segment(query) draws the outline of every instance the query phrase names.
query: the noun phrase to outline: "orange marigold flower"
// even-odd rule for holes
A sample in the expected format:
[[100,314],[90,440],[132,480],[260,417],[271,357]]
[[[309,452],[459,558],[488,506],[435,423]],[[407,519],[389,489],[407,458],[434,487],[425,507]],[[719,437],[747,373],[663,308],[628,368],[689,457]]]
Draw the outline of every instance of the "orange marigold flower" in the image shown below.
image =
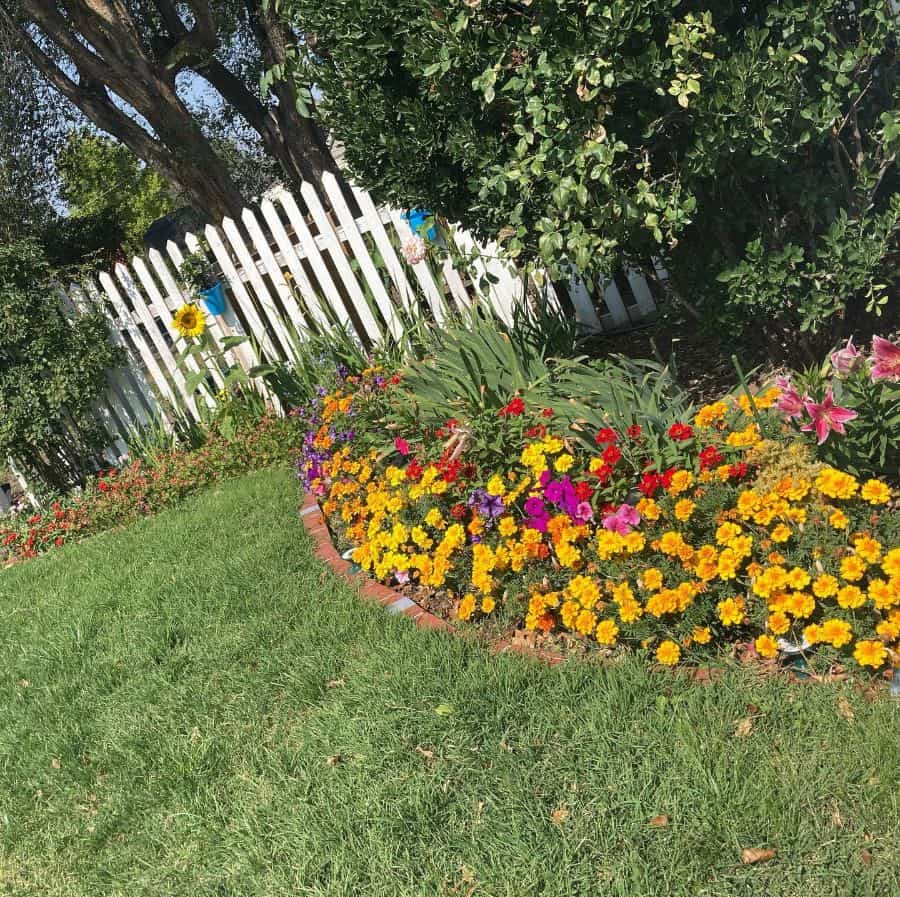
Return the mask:
[[677,664],[680,658],[681,650],[679,646],[676,642],[669,640],[664,640],[658,647],[655,655],[658,662],[671,666]]
[[755,647],[757,652],[761,657],[768,658],[774,658],[778,653],[778,648],[776,640],[771,636],[767,634],[762,634],[755,641]]

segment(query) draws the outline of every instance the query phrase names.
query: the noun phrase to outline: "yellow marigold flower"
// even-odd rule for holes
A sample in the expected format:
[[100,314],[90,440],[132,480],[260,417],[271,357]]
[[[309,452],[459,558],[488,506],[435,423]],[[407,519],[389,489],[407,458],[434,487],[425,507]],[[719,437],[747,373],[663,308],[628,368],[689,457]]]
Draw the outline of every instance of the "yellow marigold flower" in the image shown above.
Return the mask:
[[694,424],[699,428],[707,428],[711,426],[715,423],[725,418],[727,411],[727,403],[720,401],[707,405],[699,409],[694,419]]
[[513,517],[507,515],[500,518],[498,525],[498,531],[502,537],[509,538],[516,534],[518,527]]
[[742,530],[740,526],[732,522],[726,521],[718,526],[716,530],[715,537],[718,544],[723,545],[728,545],[730,541],[741,534]]
[[811,645],[815,645],[822,641],[821,628],[818,624],[810,624],[805,627],[803,631],[803,638]]
[[681,534],[673,531],[668,531],[660,537],[660,549],[665,555],[674,556],[678,554],[684,542]]
[[681,469],[675,472],[672,477],[670,485],[667,490],[671,496],[675,496],[681,494],[692,485],[694,478],[691,471]]
[[738,625],[743,622],[745,614],[745,602],[743,598],[729,598],[717,603],[717,612],[722,623],[727,626]]
[[695,627],[692,633],[692,638],[695,643],[702,645],[708,644],[712,638],[712,634],[709,627]]
[[201,336],[206,328],[206,320],[203,312],[196,303],[186,303],[177,310],[170,325],[182,336],[187,339]]
[[816,604],[813,596],[803,592],[792,592],[788,597],[785,604],[785,609],[793,616],[798,619],[809,617],[814,612]]
[[677,519],[682,522],[687,522],[690,518],[694,511],[696,506],[695,502],[689,499],[681,499],[674,505],[674,514]]
[[872,640],[861,640],[856,643],[854,651],[854,658],[860,666],[867,666],[877,669],[883,665],[887,657],[887,651],[884,645],[880,641]]
[[763,569],[762,565],[757,562],[751,562],[747,567],[746,573],[751,579],[755,579],[757,577],[762,573]]
[[460,602],[457,613],[460,620],[467,621],[472,615],[475,609],[476,603],[476,599],[474,595],[468,592]]
[[556,436],[551,436],[546,437],[541,444],[545,453],[550,454],[558,454],[564,447],[564,443],[562,439]]
[[445,526],[445,522],[440,510],[436,508],[431,508],[424,517],[426,524],[439,530]]
[[869,479],[863,484],[860,494],[862,499],[873,505],[878,505],[887,503],[890,499],[891,495],[891,491],[887,484],[877,479]]
[[830,643],[835,648],[840,648],[848,644],[852,641],[852,628],[850,623],[840,619],[832,618],[821,621],[819,633],[821,641]]
[[771,636],[767,634],[762,634],[755,641],[755,647],[758,654],[764,658],[774,658],[778,653],[778,646],[776,640]]
[[829,517],[829,522],[832,527],[836,529],[845,529],[849,526],[850,520],[844,512],[840,510],[835,510]]
[[822,573],[818,576],[813,583],[812,588],[813,594],[820,598],[824,598],[832,596],[837,593],[839,584],[837,578],[831,575]]
[[488,596],[482,598],[481,605],[481,611],[486,614],[492,613],[496,606],[495,598]]
[[794,567],[788,573],[786,579],[786,585],[795,590],[801,590],[806,588],[809,584],[811,580],[810,574],[805,570],[799,567]]
[[555,470],[561,473],[564,473],[571,469],[574,463],[574,457],[570,454],[566,453],[558,456],[554,463]]
[[842,608],[849,609],[854,609],[860,607],[865,603],[866,595],[857,585],[846,585],[839,590],[837,594],[837,602]]
[[655,500],[646,497],[637,502],[636,507],[642,518],[642,519],[653,522],[658,521],[663,511]]
[[853,540],[853,544],[855,552],[868,563],[877,563],[881,556],[882,544],[877,540],[871,537],[865,536],[858,536]]
[[730,433],[726,438],[726,444],[732,447],[749,447],[757,445],[761,441],[759,430],[756,424],[751,422],[743,430]]
[[788,542],[792,535],[792,531],[789,527],[782,523],[777,525],[770,533],[770,537],[773,542],[780,543]]
[[820,492],[828,497],[838,499],[849,499],[858,491],[859,487],[858,481],[851,475],[830,467],[826,468],[820,472],[815,481],[815,486]]
[[876,608],[881,611],[885,610],[899,603],[900,603],[900,580],[893,579],[889,582],[879,578],[870,580],[868,586],[868,596],[873,602]]
[[900,636],[900,624],[891,620],[886,620],[879,623],[876,627],[876,633],[883,639],[889,642],[897,640]]
[[653,591],[657,590],[662,587],[663,579],[663,575],[659,569],[651,567],[646,569],[641,575],[641,582],[644,588]]
[[770,631],[776,635],[782,635],[788,631],[790,627],[790,620],[784,612],[777,611],[769,615],[767,622],[767,626]]
[[626,580],[611,588],[611,594],[613,598],[618,604],[634,601],[635,599],[634,593],[630,585]]
[[900,547],[892,549],[885,554],[881,564],[882,569],[889,578],[896,578],[900,577]]
[[725,548],[719,555],[717,562],[717,572],[719,577],[724,581],[736,578],[741,561],[731,548]]
[[589,577],[583,575],[579,575],[572,578],[565,589],[565,593],[568,597],[577,601],[584,607],[593,609],[600,597],[599,589],[595,581]]
[[597,625],[595,633],[596,638],[599,643],[610,646],[616,644],[619,629],[615,622],[610,619],[603,619]]
[[386,480],[391,487],[395,487],[401,484],[406,477],[405,470],[392,465],[385,470],[384,476]]
[[578,633],[585,635],[590,635],[594,630],[596,626],[596,615],[590,610],[584,609],[576,616],[574,628]]
[[681,650],[679,646],[676,642],[669,640],[664,640],[658,647],[655,655],[658,662],[667,665],[672,666],[678,663],[681,655]]
[[646,538],[643,533],[637,530],[632,531],[623,537],[623,548],[630,554],[636,554],[642,551],[646,545]]
[[504,496],[506,493],[506,484],[501,476],[496,474],[488,480],[486,487],[486,491],[493,496]]
[[597,531],[597,551],[598,555],[601,560],[608,560],[615,555],[622,551],[624,544],[624,537],[617,533],[609,530],[602,529]]
[[862,579],[867,568],[866,562],[860,557],[853,555],[848,555],[842,559],[840,566],[840,573],[842,578],[849,582],[855,582]]

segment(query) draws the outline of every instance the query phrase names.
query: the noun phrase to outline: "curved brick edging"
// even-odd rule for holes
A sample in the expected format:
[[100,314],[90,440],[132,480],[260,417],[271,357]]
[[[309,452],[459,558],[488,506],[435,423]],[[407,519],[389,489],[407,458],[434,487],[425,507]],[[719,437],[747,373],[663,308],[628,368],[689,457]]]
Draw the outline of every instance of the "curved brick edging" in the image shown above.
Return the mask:
[[[314,555],[325,563],[338,575],[350,583],[358,586],[361,597],[380,603],[391,614],[401,614],[410,618],[417,626],[424,629],[452,631],[454,627],[445,620],[427,611],[410,598],[374,580],[362,573],[351,572],[351,564],[340,556],[332,541],[328,527],[315,496],[307,492],[301,505],[300,516],[306,530],[316,545]],[[511,652],[530,656],[554,665],[562,661],[563,657],[511,639],[503,639],[490,646],[495,653]]]
[[451,628],[446,621],[428,612],[408,597],[360,573],[351,573],[351,564],[340,556],[332,542],[330,533],[315,496],[307,492],[302,505],[300,515],[307,532],[316,544],[314,555],[325,563],[337,574],[349,582],[358,585],[361,596],[383,605],[390,614],[402,614],[410,618],[420,627],[437,630],[447,630]]

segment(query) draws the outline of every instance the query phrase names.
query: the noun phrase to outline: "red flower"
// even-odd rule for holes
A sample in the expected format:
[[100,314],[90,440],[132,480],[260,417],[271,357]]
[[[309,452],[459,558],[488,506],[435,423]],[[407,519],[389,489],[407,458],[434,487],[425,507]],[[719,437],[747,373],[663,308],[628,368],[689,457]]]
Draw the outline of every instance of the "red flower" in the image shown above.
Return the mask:
[[692,438],[694,434],[691,426],[683,423],[675,423],[668,429],[668,434],[673,440],[680,441],[684,441]]
[[605,464],[609,465],[611,467],[615,465],[622,457],[621,451],[613,444],[609,444],[604,450],[601,456]]
[[601,428],[596,435],[595,441],[598,445],[609,444],[614,444],[618,442],[619,437],[615,430],[611,428]]
[[409,454],[410,450],[409,445],[407,441],[397,436],[394,441],[395,448],[401,455],[405,456]]
[[8,532],[4,538],[2,543],[4,547],[8,546],[15,542],[19,537],[18,533],[12,532]]
[[109,491],[112,487],[106,482],[101,479],[98,483],[98,488],[101,492],[105,493]]
[[391,377],[389,382],[393,385],[397,385],[401,382],[401,378],[400,374],[395,374]]
[[417,460],[414,460],[409,463],[406,468],[406,474],[407,478],[417,483],[421,478],[423,474],[423,469]]
[[642,427],[637,424],[633,424],[628,427],[626,431],[628,437],[634,440],[640,439],[642,435]]
[[525,436],[528,438],[542,438],[547,434],[547,429],[545,425],[541,424],[528,428],[525,432]]
[[639,491],[648,498],[653,497],[662,484],[660,476],[654,472],[644,472],[638,486]]
[[699,453],[700,470],[705,470],[722,463],[724,458],[714,446],[708,446]]
[[465,479],[473,479],[477,473],[477,469],[474,463],[468,463],[461,466],[460,476]]
[[587,481],[581,481],[575,484],[574,488],[576,495],[580,501],[588,501],[593,495],[595,490],[593,488]]
[[27,524],[31,527],[41,521],[41,514],[35,514],[27,520]]
[[671,484],[674,475],[677,469],[673,467],[668,469],[661,475],[660,480],[662,487],[668,489]]
[[537,623],[538,628],[542,630],[543,632],[548,633],[552,630],[555,622],[552,613],[546,612],[538,618]]
[[458,503],[450,507],[450,515],[456,520],[462,520],[465,516],[467,512],[466,504]]
[[747,476],[749,470],[748,465],[744,462],[738,462],[738,463],[731,465],[728,470],[729,477],[736,479],[742,479]]
[[64,543],[64,541],[63,537],[58,537],[54,539],[54,545],[57,547],[62,547]]
[[519,416],[523,414],[525,410],[525,403],[519,396],[510,401],[507,405],[498,412],[499,416]]
[[553,417],[554,413],[554,408],[545,408],[540,412],[541,416],[545,418],[549,418]]

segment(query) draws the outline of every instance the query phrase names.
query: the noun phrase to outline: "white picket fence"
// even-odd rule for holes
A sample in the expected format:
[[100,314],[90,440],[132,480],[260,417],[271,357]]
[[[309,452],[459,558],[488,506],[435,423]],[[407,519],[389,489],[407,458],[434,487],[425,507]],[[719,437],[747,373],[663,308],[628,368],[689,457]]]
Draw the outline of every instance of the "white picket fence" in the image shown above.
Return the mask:
[[[219,226],[207,226],[201,235],[187,234],[185,244],[192,253],[200,249],[202,235],[223,275],[229,304],[224,315],[207,317],[208,330],[216,347],[228,336],[250,335],[253,339],[224,352],[225,360],[249,371],[256,363],[289,359],[290,329],[302,332],[336,322],[350,328],[366,346],[376,344],[386,333],[401,336],[405,310],[427,315],[438,327],[451,313],[476,305],[510,323],[517,303],[540,301],[560,315],[573,315],[585,331],[604,332],[625,329],[655,313],[653,294],[643,274],[635,270],[598,285],[587,284],[574,273],[567,284],[551,284],[546,278],[539,289],[497,258],[494,246],[482,247],[484,255],[467,270],[457,270],[449,260],[438,263],[430,259],[412,266],[405,261],[399,246],[412,235],[399,210],[377,206],[364,190],[352,188],[359,214],[355,216],[335,178],[326,174],[323,185],[332,206],[327,212],[311,184],[301,187],[301,203],[284,189],[263,200],[257,210],[245,208],[239,222],[226,217]],[[71,316],[98,309],[109,317],[111,340],[122,349],[128,364],[108,373],[109,387],[94,413],[112,439],[105,458],[112,463],[126,454],[128,434],[157,420],[170,427],[176,414],[199,420],[205,394],[190,391],[177,358],[182,348],[171,326],[173,313],[189,298],[180,285],[178,270],[184,259],[182,249],[170,241],[165,255],[154,250],[59,296]],[[449,228],[450,237],[464,253],[473,248],[473,238],[459,228]],[[211,375],[221,386],[221,372],[212,369]]]

